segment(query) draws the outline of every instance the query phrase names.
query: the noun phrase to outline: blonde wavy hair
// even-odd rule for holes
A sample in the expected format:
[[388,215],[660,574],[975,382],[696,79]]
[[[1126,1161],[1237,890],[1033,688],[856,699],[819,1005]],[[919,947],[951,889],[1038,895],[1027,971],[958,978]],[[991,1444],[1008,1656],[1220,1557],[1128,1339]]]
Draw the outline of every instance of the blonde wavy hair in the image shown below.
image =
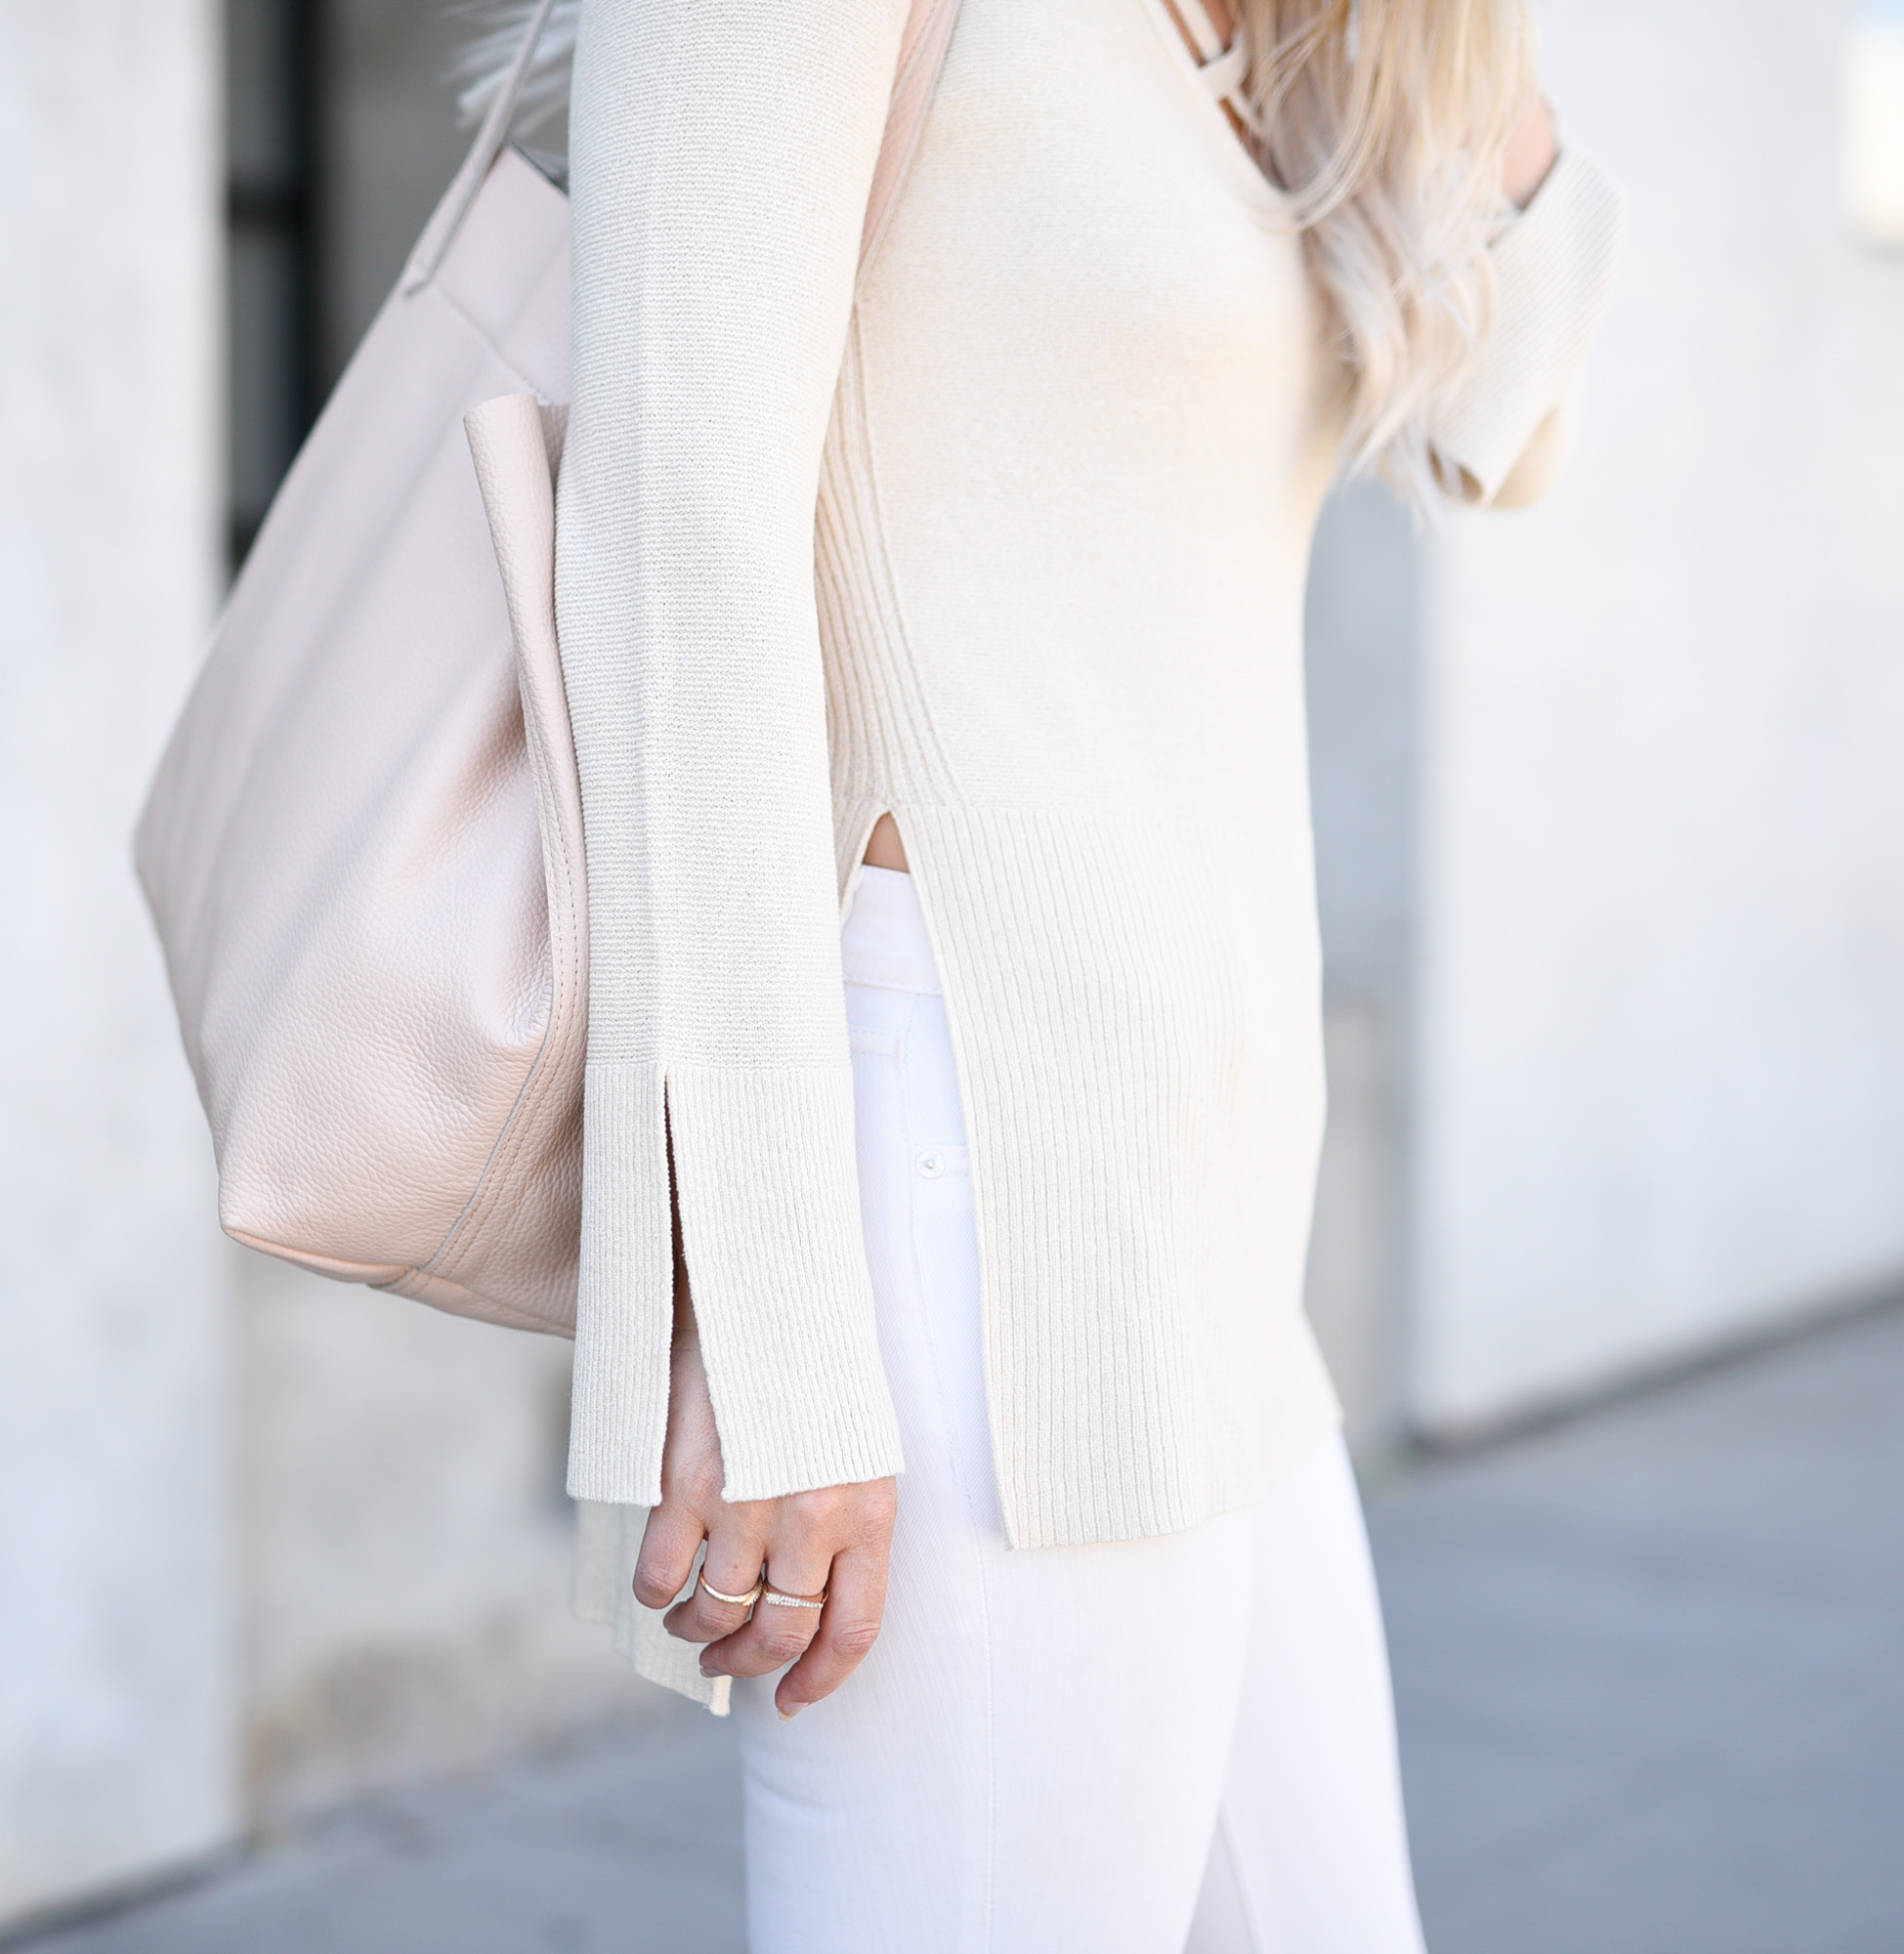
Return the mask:
[[1264,169],[1291,197],[1312,271],[1333,318],[1339,355],[1351,380],[1347,463],[1356,472],[1375,467],[1420,508],[1446,489],[1430,440],[1436,405],[1466,376],[1491,321],[1495,295],[1489,249],[1507,214],[1501,183],[1502,151],[1534,85],[1533,33],[1525,0],[1235,0],[1249,59],[1244,87],[1249,139]]
[[[1506,215],[1501,186],[1501,156],[1533,84],[1532,27],[1525,0],[1233,0],[1248,49],[1246,135],[1262,168],[1290,194],[1315,278],[1332,315],[1337,351],[1350,381],[1347,466],[1357,472],[1376,468],[1419,508],[1432,507],[1445,489],[1430,439],[1436,406],[1465,376],[1492,319],[1494,288],[1488,248]],[[466,116],[481,115],[513,55],[534,0],[460,0],[478,29],[458,62],[459,105]],[[565,103],[580,0],[558,0],[525,94],[525,119],[532,124]]]

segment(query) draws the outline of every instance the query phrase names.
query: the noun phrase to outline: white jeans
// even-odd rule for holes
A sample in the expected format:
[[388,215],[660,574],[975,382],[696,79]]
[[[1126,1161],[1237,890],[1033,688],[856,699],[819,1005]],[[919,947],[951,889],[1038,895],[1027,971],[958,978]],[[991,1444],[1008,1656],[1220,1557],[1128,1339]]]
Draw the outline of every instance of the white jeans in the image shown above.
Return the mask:
[[867,1242],[906,1450],[886,1626],[872,1654],[837,1694],[782,1724],[766,1678],[735,1687],[743,1749],[750,1948],[760,1954],[1418,1954],[1421,1945],[1404,1830],[1385,1649],[1359,1502],[1339,1438],[1286,1476],[1260,1506],[1173,1536],[1080,1548],[1006,1551],[995,1500],[982,1372],[979,1278],[969,1167],[946,1013],[910,877],[867,869],[844,935]]

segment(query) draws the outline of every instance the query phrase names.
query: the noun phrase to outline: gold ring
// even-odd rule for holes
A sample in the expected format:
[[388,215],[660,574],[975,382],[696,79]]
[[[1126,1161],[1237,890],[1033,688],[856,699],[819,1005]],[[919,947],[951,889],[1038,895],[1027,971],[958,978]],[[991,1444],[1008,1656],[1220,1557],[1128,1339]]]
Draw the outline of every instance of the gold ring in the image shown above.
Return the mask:
[[751,1606],[760,1597],[765,1585],[764,1577],[756,1582],[753,1588],[744,1594],[738,1595],[725,1593],[713,1588],[705,1579],[704,1572],[698,1577],[698,1586],[712,1598],[725,1604],[737,1606]]
[[818,1610],[825,1607],[826,1596],[825,1590],[818,1599],[807,1599],[783,1593],[770,1587],[763,1581],[763,1600],[769,1605]]

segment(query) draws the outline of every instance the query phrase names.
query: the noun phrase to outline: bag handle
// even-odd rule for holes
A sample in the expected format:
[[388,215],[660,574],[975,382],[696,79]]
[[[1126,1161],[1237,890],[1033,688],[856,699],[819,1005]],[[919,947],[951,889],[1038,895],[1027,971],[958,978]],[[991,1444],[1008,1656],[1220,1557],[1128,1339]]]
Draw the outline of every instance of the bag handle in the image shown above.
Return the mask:
[[539,0],[514,60],[484,117],[467,155],[417,241],[400,283],[400,291],[406,297],[432,281],[505,143],[537,49],[557,0]]
[[[859,276],[862,280],[885,230],[916,148],[950,43],[960,0],[913,0],[903,34],[894,90],[872,182],[860,251]],[[538,47],[557,0],[539,0],[516,56],[483,120],[467,155],[415,245],[399,286],[404,296],[412,294],[434,279],[505,142]]]

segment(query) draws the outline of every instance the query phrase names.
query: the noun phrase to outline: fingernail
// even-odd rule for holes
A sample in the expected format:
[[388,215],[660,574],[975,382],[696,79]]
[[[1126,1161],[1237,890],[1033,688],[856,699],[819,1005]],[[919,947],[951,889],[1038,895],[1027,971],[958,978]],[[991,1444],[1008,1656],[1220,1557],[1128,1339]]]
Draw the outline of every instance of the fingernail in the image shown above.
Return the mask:
[[797,1704],[789,1709],[780,1709],[778,1713],[780,1720],[783,1722],[792,1720],[805,1706]]

